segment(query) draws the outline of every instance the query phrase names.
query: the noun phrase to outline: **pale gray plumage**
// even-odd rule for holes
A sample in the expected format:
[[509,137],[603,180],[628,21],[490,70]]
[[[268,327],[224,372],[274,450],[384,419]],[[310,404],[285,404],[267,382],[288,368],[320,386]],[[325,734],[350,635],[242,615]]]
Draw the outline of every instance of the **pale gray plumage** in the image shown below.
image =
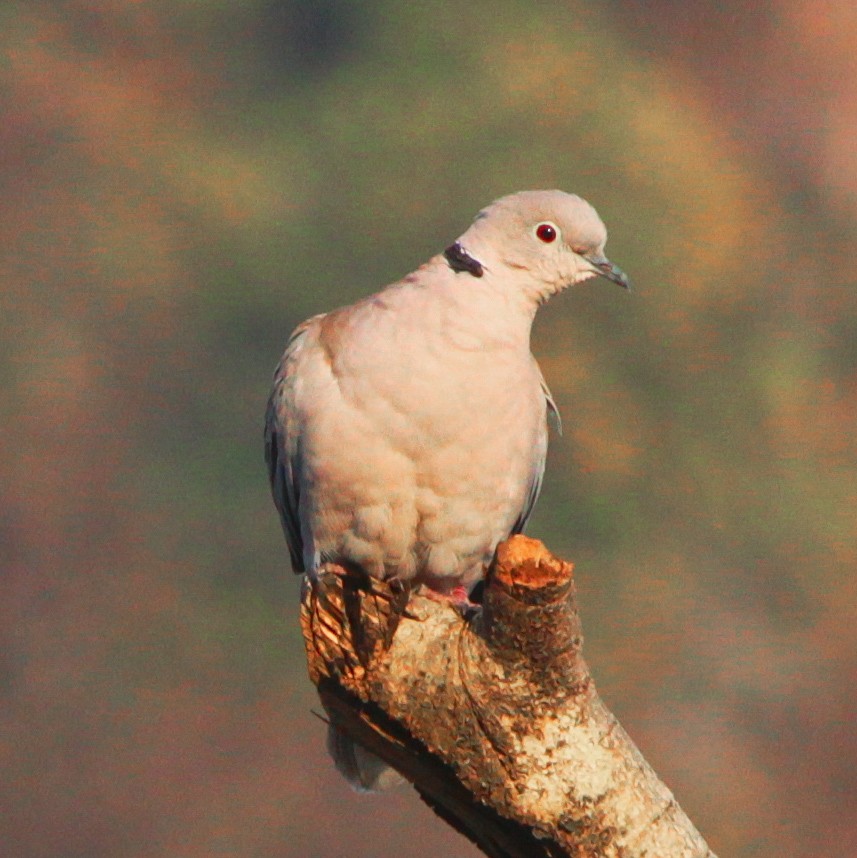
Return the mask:
[[313,317],[294,330],[276,373],[266,418],[266,454],[273,495],[281,517],[295,571],[311,574],[325,561],[346,561],[379,578],[395,576],[445,592],[476,583],[501,540],[524,528],[540,490],[547,448],[546,411],[556,409],[530,349],[530,330],[538,306],[563,288],[599,274],[628,287],[626,276],[604,257],[605,229],[595,210],[579,197],[558,191],[528,191],[504,197],[484,209],[454,245],[393,285],[353,305]]

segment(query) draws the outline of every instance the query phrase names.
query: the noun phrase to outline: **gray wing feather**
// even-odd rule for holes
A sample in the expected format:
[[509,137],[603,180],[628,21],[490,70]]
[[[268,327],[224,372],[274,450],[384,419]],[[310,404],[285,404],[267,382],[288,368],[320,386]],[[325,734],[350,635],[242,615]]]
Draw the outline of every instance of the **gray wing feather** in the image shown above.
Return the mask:
[[554,423],[557,432],[561,437],[562,433],[562,419],[558,408],[550,390],[543,376],[540,371],[541,387],[546,400],[548,412]]
[[541,490],[545,467],[545,460],[543,457],[538,464],[522,511],[512,528],[510,535],[514,535],[523,532],[531,515]]
[[[547,450],[546,438],[543,451],[534,464],[531,484],[521,513],[512,528],[511,535],[521,533],[525,528],[540,494],[544,475]],[[545,398],[548,415],[552,417],[558,433],[562,435],[562,426],[561,417],[554,399],[544,379],[540,373],[541,387]]]
[[265,444],[265,456],[273,499],[280,516],[294,571],[299,574],[305,572],[299,510],[300,506],[300,438],[294,399],[295,375],[297,368],[297,361],[308,327],[320,317],[314,317],[301,325],[292,333],[283,356],[274,375],[274,386],[267,405],[264,434]]

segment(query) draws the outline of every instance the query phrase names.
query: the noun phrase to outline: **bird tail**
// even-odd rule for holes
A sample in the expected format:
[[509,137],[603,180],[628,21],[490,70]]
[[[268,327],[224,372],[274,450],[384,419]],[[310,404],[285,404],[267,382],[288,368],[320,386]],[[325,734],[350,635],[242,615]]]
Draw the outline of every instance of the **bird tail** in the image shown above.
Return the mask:
[[406,781],[397,771],[332,726],[328,724],[327,749],[338,770],[357,792],[385,792],[400,785]]

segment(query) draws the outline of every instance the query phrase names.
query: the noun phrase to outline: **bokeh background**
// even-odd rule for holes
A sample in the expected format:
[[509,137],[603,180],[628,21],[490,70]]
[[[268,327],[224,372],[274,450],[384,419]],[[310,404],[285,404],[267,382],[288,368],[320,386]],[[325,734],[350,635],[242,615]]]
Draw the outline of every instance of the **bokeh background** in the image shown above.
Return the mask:
[[635,280],[633,295],[596,281],[557,299],[539,315],[533,344],[565,419],[565,436],[553,438],[545,490],[529,531],[576,564],[588,659],[602,695],[720,856],[857,855],[857,17],[853,0],[524,2],[221,0],[24,0],[0,3],[0,235],[3,239],[0,319],[0,854],[14,858],[145,856],[475,856],[477,851],[404,790],[381,798],[352,794],[329,765],[297,626],[297,595],[262,462],[261,421],[272,371],[291,328],[306,316],[352,300],[407,272],[458,235],[481,206],[499,195],[531,186],[577,191],[596,206],[610,229],[609,253]]

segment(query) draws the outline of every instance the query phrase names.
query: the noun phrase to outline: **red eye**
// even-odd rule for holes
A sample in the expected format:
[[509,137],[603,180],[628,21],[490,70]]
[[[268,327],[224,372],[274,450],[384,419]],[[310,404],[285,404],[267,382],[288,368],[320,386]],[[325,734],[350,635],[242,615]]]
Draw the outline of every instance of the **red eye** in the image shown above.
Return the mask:
[[541,223],[536,229],[536,236],[542,241],[546,243],[551,243],[557,238],[557,231],[555,227],[548,223]]

